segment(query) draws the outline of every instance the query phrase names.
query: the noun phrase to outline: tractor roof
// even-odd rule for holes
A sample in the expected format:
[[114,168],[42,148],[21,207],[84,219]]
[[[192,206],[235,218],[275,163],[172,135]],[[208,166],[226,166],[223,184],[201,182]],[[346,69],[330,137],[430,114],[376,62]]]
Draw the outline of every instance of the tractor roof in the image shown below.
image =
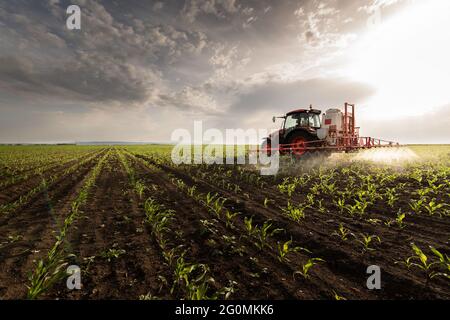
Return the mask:
[[310,113],[321,114],[321,110],[313,109],[296,109],[298,110],[294,110],[287,113],[286,115],[290,115],[298,113]]

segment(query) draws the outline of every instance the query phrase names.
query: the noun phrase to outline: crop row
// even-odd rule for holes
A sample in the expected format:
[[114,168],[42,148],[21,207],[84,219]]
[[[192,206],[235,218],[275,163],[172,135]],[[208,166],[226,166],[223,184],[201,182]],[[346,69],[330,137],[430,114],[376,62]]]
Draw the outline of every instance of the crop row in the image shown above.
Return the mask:
[[[165,262],[172,272],[172,279],[170,285],[168,279],[161,279],[166,285],[170,287],[170,294],[182,298],[192,300],[211,299],[216,298],[223,294],[223,290],[212,290],[210,284],[215,282],[210,273],[210,268],[207,264],[191,262],[189,256],[189,250],[184,247],[185,240],[180,237],[180,233],[175,231],[177,224],[177,217],[174,210],[167,208],[153,197],[149,196],[144,200],[142,199],[149,189],[144,183],[136,178],[136,173],[129,163],[123,152],[118,151],[119,158],[128,175],[130,184],[133,189],[140,200],[145,213],[145,223],[150,226],[152,237],[153,235],[160,249]],[[143,299],[148,299],[155,298],[150,292],[148,295],[140,297]]]
[[94,184],[102,169],[111,151],[107,151],[101,158],[86,178],[81,189],[71,204],[71,208],[57,234],[55,242],[44,258],[39,260],[36,267],[31,274],[29,278],[30,284],[28,288],[27,299],[35,299],[48,290],[57,282],[65,276],[67,261],[72,255],[67,253],[65,247],[66,241],[66,237],[70,227],[79,216],[81,207],[85,204],[88,198],[90,190]]

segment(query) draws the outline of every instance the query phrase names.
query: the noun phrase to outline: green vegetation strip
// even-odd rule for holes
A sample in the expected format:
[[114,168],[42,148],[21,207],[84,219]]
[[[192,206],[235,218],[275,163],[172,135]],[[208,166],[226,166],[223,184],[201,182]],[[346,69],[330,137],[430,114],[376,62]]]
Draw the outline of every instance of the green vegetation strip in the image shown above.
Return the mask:
[[[69,156],[62,157],[59,159],[40,165],[36,168],[31,171],[32,172],[22,174],[18,173],[14,173],[10,178],[4,181],[0,182],[0,188],[5,188],[17,183],[24,181],[37,175],[43,175],[44,171],[50,170],[56,168],[61,167],[71,162],[75,161],[80,162],[81,159],[86,156],[86,155],[81,155],[77,154],[76,156],[68,157]],[[98,152],[92,152],[87,155],[88,157],[93,154]]]
[[0,215],[4,214],[8,214],[14,212],[18,208],[29,201],[32,197],[40,192],[45,190],[49,187],[55,184],[58,179],[67,175],[69,175],[78,170],[80,167],[89,162],[99,155],[97,153],[73,165],[59,174],[55,174],[46,179],[43,176],[41,183],[37,186],[33,188],[24,195],[20,196],[16,201],[6,204],[0,205]]

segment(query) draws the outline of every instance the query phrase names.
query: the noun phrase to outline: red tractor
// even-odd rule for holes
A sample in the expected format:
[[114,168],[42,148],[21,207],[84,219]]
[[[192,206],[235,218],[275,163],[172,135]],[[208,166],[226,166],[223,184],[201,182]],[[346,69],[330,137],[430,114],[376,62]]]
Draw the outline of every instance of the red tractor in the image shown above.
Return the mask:
[[[328,109],[323,115],[320,110],[314,109],[310,105],[309,109],[300,109],[292,111],[281,117],[273,117],[273,122],[278,118],[283,119],[282,127],[277,131],[279,139],[279,146],[277,150],[282,154],[291,154],[297,157],[301,157],[319,152],[328,154],[334,151],[343,151],[347,152],[357,150],[362,148],[383,147],[398,145],[397,143],[366,137],[359,137],[359,127],[355,127],[355,106],[351,104],[345,103],[344,110],[336,109]],[[273,150],[272,146],[272,140],[276,136],[272,134],[263,141],[262,147],[269,156]]]

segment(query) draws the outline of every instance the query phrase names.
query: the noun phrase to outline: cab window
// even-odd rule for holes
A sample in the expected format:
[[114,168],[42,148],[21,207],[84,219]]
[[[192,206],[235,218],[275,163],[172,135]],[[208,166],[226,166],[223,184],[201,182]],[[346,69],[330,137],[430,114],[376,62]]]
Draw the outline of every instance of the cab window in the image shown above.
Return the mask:
[[286,117],[285,125],[285,129],[287,129],[298,126],[303,127],[305,127],[309,126],[309,115],[306,113],[300,113],[296,114],[293,114]]
[[320,116],[317,114],[310,114],[309,121],[309,126],[315,128],[320,128],[321,126]]
[[310,113],[298,113],[296,114],[292,114],[287,116],[285,121],[284,124],[284,129],[288,129],[299,126],[300,127],[304,127],[321,128],[320,117],[318,114]]

